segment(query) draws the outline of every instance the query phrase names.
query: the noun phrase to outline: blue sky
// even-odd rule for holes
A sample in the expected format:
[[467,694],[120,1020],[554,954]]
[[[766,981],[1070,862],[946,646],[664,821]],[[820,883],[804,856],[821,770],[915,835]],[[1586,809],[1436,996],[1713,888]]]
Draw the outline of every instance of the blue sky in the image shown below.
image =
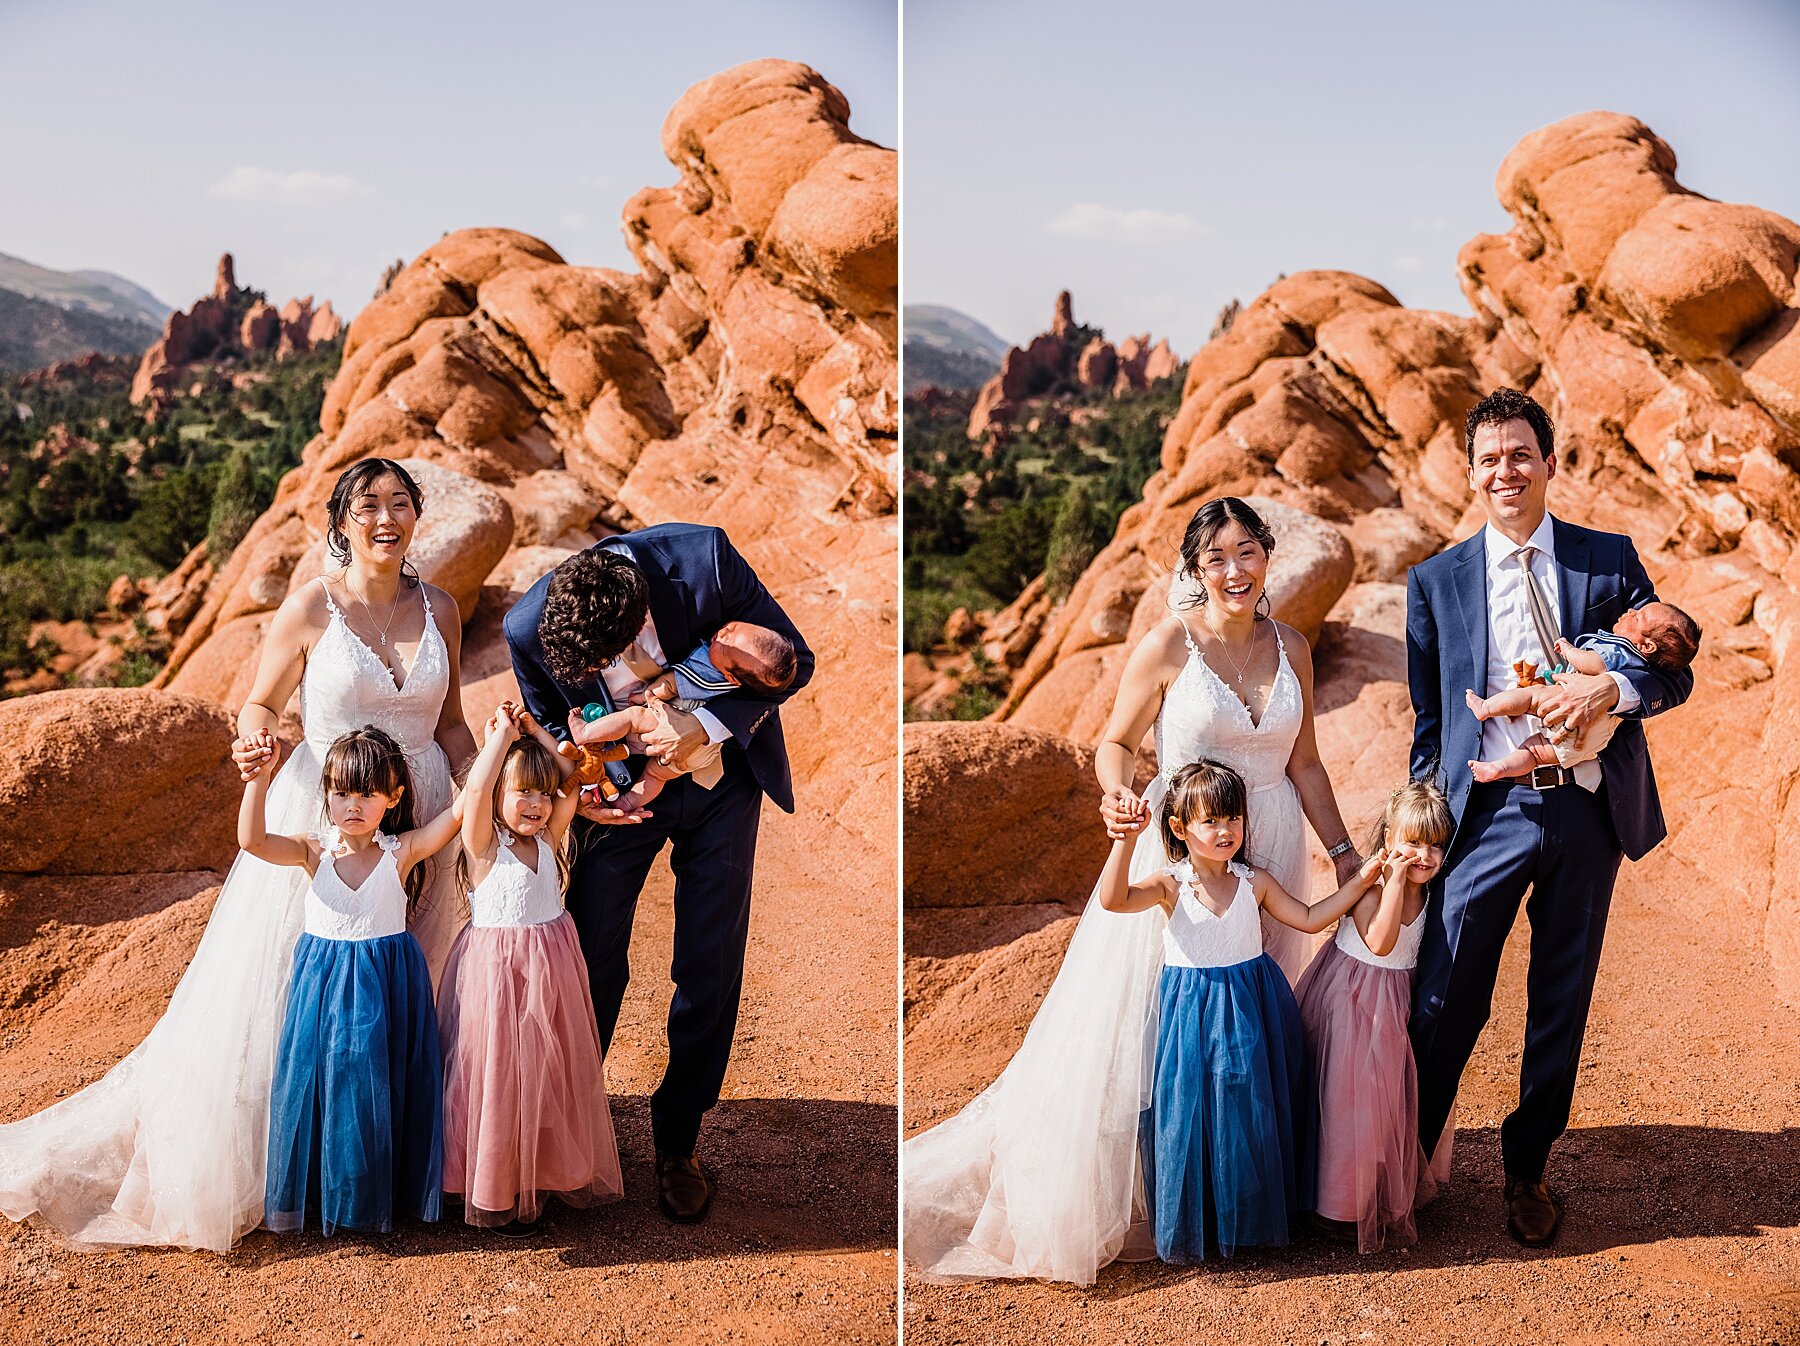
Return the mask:
[[1603,108],[1638,116],[1675,148],[1683,185],[1717,199],[1748,202],[1800,219],[1800,4],[1785,0],[1509,0],[1505,3],[1320,2],[1183,4],[1122,0],[1102,6],[1071,0],[908,0],[905,15],[905,298],[960,307],[1015,342],[1047,326],[1057,289],[1071,289],[1077,317],[1117,336],[1147,329],[1170,337],[1184,359],[1202,342],[1220,305],[1234,296],[1246,302],[1284,271],[1340,267],[1374,277],[1409,305],[1468,312],[1455,278],[1455,253],[1471,235],[1510,227],[1492,189],[1501,158],[1526,133],[1584,109]]
[[239,280],[281,300],[310,292],[353,315],[394,257],[411,259],[446,231],[477,225],[511,226],[543,237],[574,263],[632,268],[617,227],[623,203],[643,186],[672,184],[677,174],[660,153],[660,126],[669,107],[691,84],[742,61],[771,56],[810,63],[848,95],[857,132],[890,147],[898,140],[895,0],[685,0],[672,4],[441,0],[417,4],[308,0],[303,6],[170,0],[0,0],[0,251],[58,268],[117,271],[179,307],[209,289],[218,253],[234,252]]

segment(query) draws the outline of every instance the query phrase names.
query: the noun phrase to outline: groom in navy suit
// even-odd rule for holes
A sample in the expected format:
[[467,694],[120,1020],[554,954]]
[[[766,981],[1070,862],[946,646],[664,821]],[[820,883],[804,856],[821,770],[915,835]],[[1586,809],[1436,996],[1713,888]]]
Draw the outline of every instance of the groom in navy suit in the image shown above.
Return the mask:
[[1663,839],[1665,828],[1641,719],[1683,704],[1692,689],[1692,674],[1651,669],[1597,675],[1561,674],[1542,720],[1548,733],[1578,732],[1603,713],[1623,718],[1598,759],[1485,785],[1473,782],[1470,762],[1496,760],[1530,732],[1524,720],[1478,720],[1465,703],[1466,690],[1489,694],[1513,686],[1513,661],[1550,666],[1554,639],[1609,629],[1622,614],[1656,598],[1630,539],[1574,526],[1546,514],[1546,489],[1556,470],[1553,429],[1545,410],[1523,393],[1501,388],[1471,409],[1464,427],[1471,485],[1488,521],[1477,535],[1414,567],[1408,576],[1407,651],[1415,727],[1410,770],[1415,780],[1442,772],[1456,825],[1431,907],[1415,979],[1411,1034],[1419,1072],[1419,1139],[1430,1154],[1446,1125],[1460,1078],[1490,1011],[1501,953],[1522,899],[1531,928],[1520,1102],[1501,1127],[1509,1233],[1528,1247],[1550,1242],[1561,1219],[1561,1205],[1542,1181],[1552,1143],[1566,1129],[1612,890],[1622,856],[1638,860]]
[[[746,687],[710,700],[691,716],[670,708],[667,734],[646,736],[651,750],[674,765],[707,743],[722,743],[722,778],[709,789],[685,774],[669,781],[650,807],[633,811],[584,804],[567,903],[585,954],[602,1045],[609,1049],[629,977],[628,946],[638,896],[653,861],[668,842],[676,884],[668,1067],[650,1102],[660,1206],[671,1219],[689,1223],[705,1216],[714,1182],[695,1155],[702,1116],[718,1101],[739,1008],[758,822],[763,795],[790,814],[795,804],[778,705],[811,680],[814,659],[801,635],[720,529],[672,522],[605,540],[557,565],[509,611],[503,623],[518,683],[528,709],[553,733],[567,740],[569,712],[590,702],[621,705],[644,692],[643,670],[674,663],[730,621],[772,628],[792,642],[797,671],[782,692],[769,696]],[[629,762],[631,777],[640,776],[645,757]]]

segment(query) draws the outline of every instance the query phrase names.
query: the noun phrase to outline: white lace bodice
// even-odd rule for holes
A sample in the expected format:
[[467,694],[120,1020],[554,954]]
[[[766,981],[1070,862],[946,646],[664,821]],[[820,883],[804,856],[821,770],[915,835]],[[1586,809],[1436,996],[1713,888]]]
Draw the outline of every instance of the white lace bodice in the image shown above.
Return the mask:
[[1259,723],[1253,724],[1245,704],[1206,663],[1190,636],[1188,662],[1167,689],[1156,725],[1155,739],[1159,768],[1167,780],[1182,766],[1206,757],[1221,762],[1239,772],[1251,793],[1281,785],[1302,722],[1304,707],[1297,678],[1293,672],[1277,627],[1278,669]]
[[336,737],[369,724],[393,736],[412,761],[431,748],[449,679],[448,652],[432,611],[428,590],[424,592],[425,630],[404,683],[397,687],[392,669],[350,630],[327,588],[325,598],[331,614],[326,630],[310,652],[301,684],[302,714],[306,740],[322,757]]
[[479,928],[531,926],[553,920],[563,911],[557,865],[551,847],[541,835],[535,838],[537,848],[535,873],[520,860],[511,849],[509,833],[499,832],[496,858],[486,877],[470,892],[471,924]]
[[1335,941],[1338,948],[1350,957],[1374,966],[1393,969],[1408,970],[1416,966],[1425,927],[1424,910],[1409,923],[1401,926],[1394,947],[1387,955],[1377,956],[1370,951],[1357,928],[1353,917],[1347,914],[1339,921]]
[[1222,916],[1213,914],[1203,903],[1195,889],[1196,877],[1190,862],[1183,861],[1169,869],[1180,885],[1178,899],[1164,932],[1164,965],[1201,968],[1231,966],[1256,958],[1263,952],[1258,906],[1250,884],[1251,869],[1233,861],[1229,870],[1240,879],[1230,905]]
[[400,839],[378,832],[376,842],[383,854],[359,888],[352,889],[336,872],[333,851],[339,846],[335,827],[315,836],[322,848],[318,865],[306,895],[304,907],[305,933],[331,940],[364,940],[402,933],[406,930],[407,897],[397,868],[396,855]]

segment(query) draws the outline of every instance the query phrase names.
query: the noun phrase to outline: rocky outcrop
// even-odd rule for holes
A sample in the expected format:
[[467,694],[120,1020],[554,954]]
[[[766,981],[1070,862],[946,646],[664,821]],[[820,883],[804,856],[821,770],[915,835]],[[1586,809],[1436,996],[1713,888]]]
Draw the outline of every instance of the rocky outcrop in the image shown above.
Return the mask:
[[890,842],[894,728],[897,222],[894,154],[853,135],[844,96],[814,71],[787,61],[756,61],[694,86],[668,116],[662,143],[681,173],[675,186],[640,192],[625,208],[626,237],[642,269],[637,275],[570,266],[545,242],[506,228],[448,234],[403,269],[351,326],[321,414],[321,429],[266,511],[217,574],[198,549],[145,600],[145,619],[176,639],[159,684],[235,706],[246,692],[270,613],[324,564],[323,506],[336,475],[363,456],[397,457],[417,475],[426,501],[411,556],[426,577],[451,591],[465,621],[462,663],[471,707],[514,692],[498,621],[507,604],[564,555],[612,531],[670,519],[723,525],[813,643],[833,712],[827,723],[809,691],[786,714],[796,775],[838,820]]
[[[1496,189],[1514,227],[1469,241],[1457,261],[1472,317],[1407,309],[1376,281],[1338,271],[1289,274],[1236,314],[1191,361],[1158,469],[1062,606],[1031,589],[986,625],[1024,637],[986,645],[990,681],[1010,680],[998,720],[1087,742],[1101,732],[1129,645],[1162,613],[1182,529],[1203,499],[1237,493],[1301,515],[1339,539],[1314,643],[1319,742],[1348,819],[1365,820],[1405,770],[1412,714],[1405,684],[1404,581],[1407,569],[1480,525],[1469,491],[1462,417],[1483,392],[1505,384],[1532,393],[1557,423],[1558,462],[1549,505],[1562,518],[1631,535],[1661,595],[1691,611],[1705,628],[1693,703],[1650,724],[1654,751],[1681,766],[1663,774],[1673,856],[1736,893],[1787,995],[1800,999],[1800,851],[1800,736],[1793,725],[1800,627],[1800,302],[1795,292],[1800,226],[1764,210],[1707,200],[1678,183],[1674,151],[1634,118],[1589,112],[1528,135],[1503,161]],[[1011,966],[1054,969],[1038,935],[966,923],[927,960],[933,978],[974,976],[1008,986]],[[925,1039],[979,1054],[968,1023],[989,1004],[967,978],[932,992],[962,1018],[935,1015]],[[1287,541],[1278,523],[1270,586],[1279,612]],[[992,844],[969,834],[965,851]]]
[[131,382],[130,397],[134,405],[163,406],[194,380],[195,366],[234,362],[272,350],[279,359],[305,353],[342,335],[343,324],[328,302],[315,311],[311,297],[290,300],[278,311],[252,292],[237,285],[232,255],[227,252],[219,258],[213,290],[185,312],[177,311],[168,315],[161,337],[144,352]]
[[0,734],[13,748],[0,763],[0,802],[10,823],[0,836],[0,874],[107,874],[222,868],[234,853],[239,775],[229,756],[233,720],[223,707],[196,697],[138,690],[67,690],[0,701]]
[[[1709,202],[1676,183],[1672,150],[1633,119],[1595,112],[1527,136],[1502,164],[1497,191],[1516,221],[1511,233],[1473,239],[1458,259],[1474,318],[1405,309],[1378,283],[1342,272],[1302,272],[1284,278],[1249,305],[1190,362],[1181,407],[1166,436],[1161,467],[1061,611],[1045,617],[1037,644],[1019,660],[1005,714],[1030,706],[1031,723],[1062,728],[1091,718],[1065,696],[1056,710],[1032,692],[1066,660],[1094,667],[1124,593],[1153,594],[1172,566],[1180,533],[1196,504],[1219,493],[1258,494],[1331,523],[1350,545],[1356,580],[1400,581],[1408,567],[1472,528],[1461,417],[1486,388],[1518,385],[1545,402],[1558,426],[1559,467],[1550,502],[1563,516],[1634,535],[1643,551],[1676,563],[1737,549],[1763,586],[1792,587],[1796,573],[1780,579],[1800,530],[1800,421],[1790,403],[1800,370],[1783,375],[1797,310],[1793,282],[1800,227],[1758,209]],[[1063,674],[1094,700],[1109,697],[1117,663],[1099,681]]]
[[1027,346],[1008,349],[1000,370],[979,392],[967,426],[970,439],[1003,434],[1018,421],[1027,406],[1040,406],[1043,400],[1108,389],[1114,397],[1145,390],[1154,383],[1173,376],[1181,366],[1164,339],[1151,346],[1148,335],[1128,338],[1116,348],[1099,334],[1076,323],[1069,291],[1058,294],[1050,329],[1034,338]]

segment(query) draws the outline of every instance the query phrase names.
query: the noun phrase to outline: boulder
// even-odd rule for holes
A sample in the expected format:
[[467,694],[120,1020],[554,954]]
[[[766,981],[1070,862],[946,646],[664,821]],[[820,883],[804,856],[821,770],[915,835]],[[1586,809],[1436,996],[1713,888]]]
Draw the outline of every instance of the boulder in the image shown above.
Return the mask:
[[231,717],[221,706],[198,697],[145,689],[62,690],[0,702],[0,734],[13,748],[0,764],[0,802],[10,823],[0,836],[0,872],[19,874],[123,874],[225,867],[236,850],[236,814],[242,785],[228,752],[236,730]]

